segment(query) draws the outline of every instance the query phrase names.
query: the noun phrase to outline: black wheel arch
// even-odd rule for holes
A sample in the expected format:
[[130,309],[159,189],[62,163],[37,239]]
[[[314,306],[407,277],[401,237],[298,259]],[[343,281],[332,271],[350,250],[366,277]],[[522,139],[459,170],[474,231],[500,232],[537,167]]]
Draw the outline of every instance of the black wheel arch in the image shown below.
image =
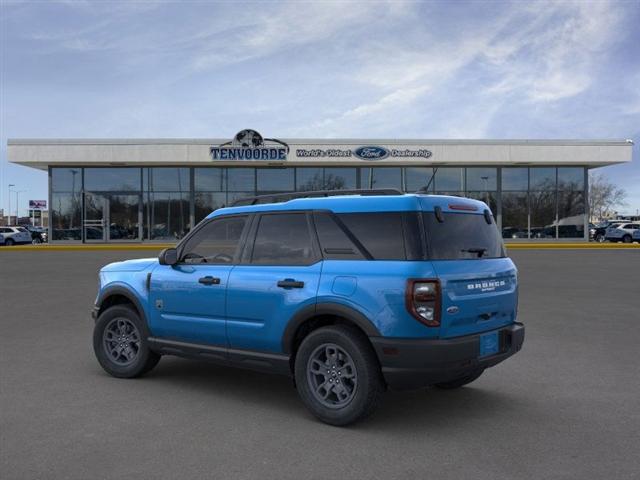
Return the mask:
[[104,310],[114,305],[123,304],[129,304],[133,305],[141,319],[146,325],[147,321],[145,311],[140,301],[135,294],[125,287],[118,285],[114,285],[101,290],[95,303],[95,308],[97,311],[96,319]]
[[288,323],[282,338],[282,348],[284,353],[291,355],[295,353],[295,347],[301,331],[305,331],[305,326],[315,323],[320,323],[321,325],[334,324],[330,319],[341,319],[338,323],[349,324],[359,329],[367,336],[381,336],[381,334],[375,326],[365,315],[353,308],[342,304],[326,302],[327,303],[318,303],[304,307],[293,316]]

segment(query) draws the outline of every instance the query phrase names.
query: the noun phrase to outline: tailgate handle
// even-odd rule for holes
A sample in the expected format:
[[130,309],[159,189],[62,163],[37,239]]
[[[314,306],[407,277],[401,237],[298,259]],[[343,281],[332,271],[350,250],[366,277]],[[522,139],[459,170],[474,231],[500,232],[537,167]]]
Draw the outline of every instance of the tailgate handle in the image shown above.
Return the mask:
[[497,312],[491,312],[489,313],[483,313],[479,315],[481,319],[485,320],[489,320],[492,317],[497,315]]

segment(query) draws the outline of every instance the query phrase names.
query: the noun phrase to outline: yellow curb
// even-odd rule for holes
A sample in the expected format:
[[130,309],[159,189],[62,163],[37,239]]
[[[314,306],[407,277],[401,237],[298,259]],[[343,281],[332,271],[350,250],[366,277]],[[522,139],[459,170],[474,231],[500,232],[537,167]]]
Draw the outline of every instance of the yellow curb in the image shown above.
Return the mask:
[[[134,250],[159,251],[165,248],[175,246],[175,244],[165,244],[155,243],[153,244],[89,244],[35,245],[0,246],[0,252],[5,251],[111,251]],[[629,244],[621,243],[588,243],[505,243],[506,248],[510,250],[522,250],[529,249],[533,250],[558,249],[581,249],[604,250],[627,249],[640,249],[640,244],[634,243]]]
[[159,251],[165,248],[175,246],[175,244],[93,244],[89,245],[83,244],[75,245],[20,245],[7,247],[5,246],[0,246],[0,252],[5,251],[106,251],[111,250],[115,251],[126,250],[150,250]]
[[627,249],[640,249],[640,244],[610,243],[584,243],[537,243],[533,244],[529,243],[509,243],[505,244],[506,248],[514,250],[521,249],[581,249],[604,250]]

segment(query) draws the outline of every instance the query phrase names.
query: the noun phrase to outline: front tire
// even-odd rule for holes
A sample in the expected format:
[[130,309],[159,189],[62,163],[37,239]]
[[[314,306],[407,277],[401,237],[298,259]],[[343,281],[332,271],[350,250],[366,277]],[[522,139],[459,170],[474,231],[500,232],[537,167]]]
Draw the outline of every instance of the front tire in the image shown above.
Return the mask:
[[599,243],[603,243],[605,240],[605,236],[602,234],[597,234],[594,239],[595,241]]
[[155,367],[160,359],[160,355],[150,350],[147,339],[149,335],[146,325],[140,318],[137,312],[131,307],[127,305],[114,305],[101,313],[94,327],[93,338],[94,351],[98,361],[104,370],[112,376],[120,378],[134,378],[145,374]]
[[5,245],[8,246],[13,246],[15,243],[13,239],[10,238],[5,240]]
[[375,353],[365,337],[355,329],[342,325],[322,327],[310,333],[303,341],[297,353],[295,361],[295,376],[298,392],[303,402],[312,414],[325,423],[337,426],[344,426],[363,419],[373,413],[380,401],[384,388],[381,372]]
[[622,239],[623,243],[631,243],[632,241],[631,235],[627,235],[629,234],[625,235],[624,236]]

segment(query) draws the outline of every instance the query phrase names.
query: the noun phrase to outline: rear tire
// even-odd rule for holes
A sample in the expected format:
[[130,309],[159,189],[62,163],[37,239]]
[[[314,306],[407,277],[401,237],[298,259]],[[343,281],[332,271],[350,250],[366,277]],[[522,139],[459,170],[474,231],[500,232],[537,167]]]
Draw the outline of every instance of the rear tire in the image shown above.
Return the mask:
[[466,375],[454,380],[447,382],[438,383],[434,385],[435,387],[446,390],[451,389],[456,389],[468,384],[474,381],[480,377],[484,371],[484,369]]
[[631,235],[626,234],[622,239],[623,243],[631,243],[632,241]]
[[160,359],[160,355],[150,350],[147,339],[149,335],[147,327],[133,307],[126,305],[114,305],[101,313],[94,327],[93,338],[94,351],[99,363],[106,372],[117,378],[133,378],[141,376],[148,372],[156,366]]
[[5,240],[5,245],[8,246],[13,246],[15,243],[13,239],[10,238]]
[[325,423],[337,426],[344,426],[361,420],[372,414],[378,405],[384,390],[384,384],[376,355],[365,337],[355,329],[342,325],[322,327],[310,333],[302,342],[295,358],[295,378],[298,392],[304,404],[312,414]]

